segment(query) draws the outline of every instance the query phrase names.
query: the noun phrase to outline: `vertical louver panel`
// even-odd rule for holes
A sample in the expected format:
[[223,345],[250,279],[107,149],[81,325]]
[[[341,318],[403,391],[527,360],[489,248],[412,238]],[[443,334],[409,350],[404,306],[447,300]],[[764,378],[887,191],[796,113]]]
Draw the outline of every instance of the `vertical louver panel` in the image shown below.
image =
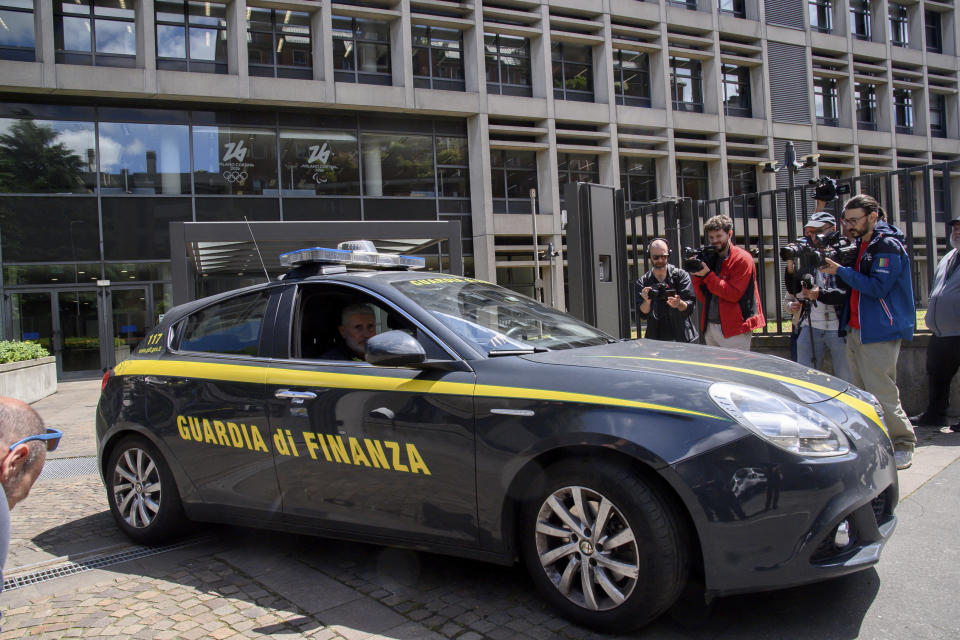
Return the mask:
[[770,41],[767,48],[772,118],[774,121],[795,123],[810,124],[809,97],[811,86],[808,78],[805,48],[801,46]]
[[768,24],[788,27],[800,29],[804,29],[804,12],[806,4],[806,0],[766,0],[765,5],[765,11],[766,21]]

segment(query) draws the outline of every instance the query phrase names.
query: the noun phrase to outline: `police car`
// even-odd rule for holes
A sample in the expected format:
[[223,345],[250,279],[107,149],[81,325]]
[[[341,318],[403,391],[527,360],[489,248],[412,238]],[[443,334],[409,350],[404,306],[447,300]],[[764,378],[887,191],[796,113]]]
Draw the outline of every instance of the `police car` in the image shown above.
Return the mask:
[[[97,414],[98,458],[111,510],[120,528],[137,543],[162,543],[182,532],[184,520],[217,522],[366,541],[507,564],[522,560],[544,598],[571,620],[600,630],[621,631],[642,626],[669,608],[687,584],[703,585],[709,596],[787,587],[847,574],[873,566],[895,526],[898,487],[892,447],[876,399],[838,379],[771,356],[701,346],[640,340],[623,342],[533,299],[477,279],[412,270],[417,260],[362,251],[310,249],[282,256],[291,271],[281,279],[191,302],[169,311],[133,355],[106,374]],[[374,316],[376,334],[367,340],[365,359],[329,359],[341,344],[342,311],[360,303]],[[363,266],[395,266],[394,270],[345,268],[359,261]]]

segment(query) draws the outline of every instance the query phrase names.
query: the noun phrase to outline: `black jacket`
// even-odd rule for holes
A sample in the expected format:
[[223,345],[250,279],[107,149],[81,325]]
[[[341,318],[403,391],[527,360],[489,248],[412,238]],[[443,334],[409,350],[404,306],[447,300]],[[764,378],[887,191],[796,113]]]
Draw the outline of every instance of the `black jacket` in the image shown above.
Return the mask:
[[[846,303],[849,298],[850,288],[838,277],[834,277],[834,287],[821,287],[817,302],[821,304],[828,304],[834,307],[839,322],[838,335],[845,336],[849,311],[846,307]],[[785,270],[784,277],[784,286],[788,293],[796,296],[802,288],[801,279],[803,275],[795,270],[792,274]],[[799,325],[806,319],[806,309],[800,317]],[[795,330],[799,332],[799,326]]]
[[636,281],[636,303],[638,319],[647,319],[647,328],[644,337],[648,339],[663,340],[671,340],[679,342],[699,342],[700,335],[694,320],[696,297],[690,275],[684,270],[668,264],[666,277],[664,281],[670,289],[676,290],[679,297],[687,303],[687,310],[681,311],[669,307],[665,300],[651,300],[650,314],[645,314],[640,311],[640,307],[644,300],[640,293],[645,287],[654,286],[659,282],[651,269]]

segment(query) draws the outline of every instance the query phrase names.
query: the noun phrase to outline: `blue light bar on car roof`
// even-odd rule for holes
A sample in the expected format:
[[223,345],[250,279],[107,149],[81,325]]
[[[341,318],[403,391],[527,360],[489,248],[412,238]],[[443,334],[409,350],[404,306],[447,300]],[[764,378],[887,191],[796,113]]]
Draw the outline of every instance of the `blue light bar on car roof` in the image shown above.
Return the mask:
[[350,266],[373,268],[397,268],[420,269],[425,267],[425,258],[395,254],[388,254],[366,251],[314,247],[287,252],[280,255],[281,265],[291,268],[313,263],[339,264]]

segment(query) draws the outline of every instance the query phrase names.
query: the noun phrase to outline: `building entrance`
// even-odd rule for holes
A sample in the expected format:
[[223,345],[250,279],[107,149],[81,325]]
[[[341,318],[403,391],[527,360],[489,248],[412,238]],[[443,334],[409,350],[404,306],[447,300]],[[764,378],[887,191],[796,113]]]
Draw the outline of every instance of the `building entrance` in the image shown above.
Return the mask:
[[152,327],[152,292],[148,286],[86,287],[47,289],[10,290],[5,311],[8,338],[38,342],[56,357],[58,377],[64,379],[96,375],[126,358]]

